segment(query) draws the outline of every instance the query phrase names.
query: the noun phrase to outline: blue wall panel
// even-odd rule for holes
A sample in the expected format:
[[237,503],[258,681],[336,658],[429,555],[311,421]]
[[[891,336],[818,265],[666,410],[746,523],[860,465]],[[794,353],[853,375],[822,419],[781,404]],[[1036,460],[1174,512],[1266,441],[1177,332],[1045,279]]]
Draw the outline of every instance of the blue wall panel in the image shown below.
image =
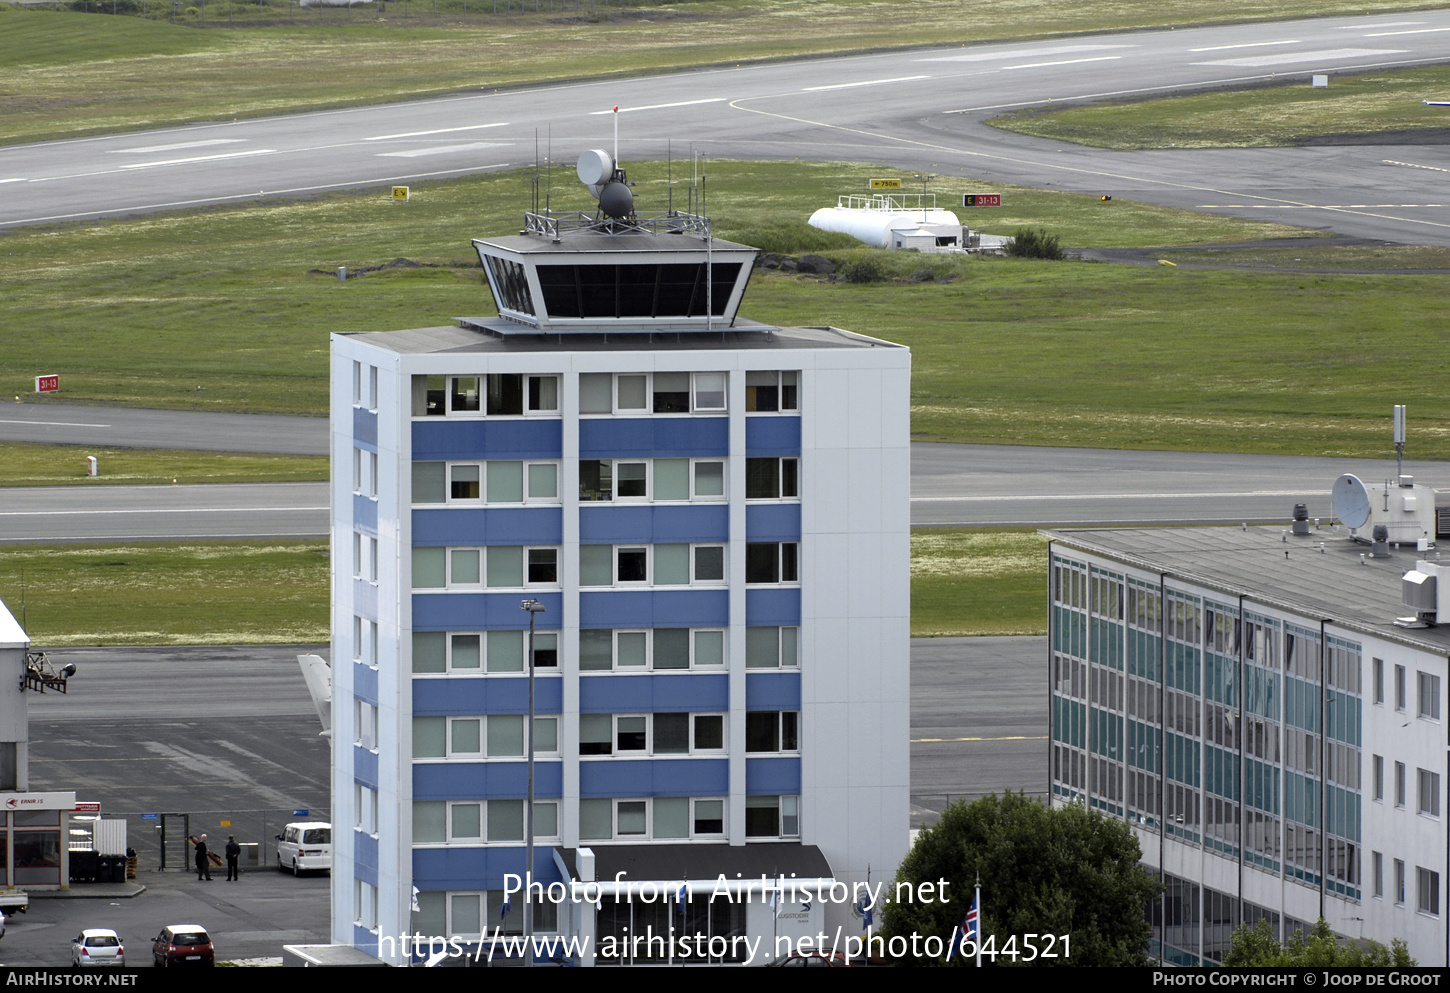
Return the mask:
[[616,760],[608,761],[580,761],[580,797],[704,796],[728,793],[728,761],[724,759]]
[[746,590],[746,626],[786,626],[801,624],[800,588],[764,588]]
[[562,457],[562,420],[553,418],[507,419],[481,419],[477,420],[434,418],[426,420],[415,420],[412,425],[413,459],[418,461],[460,459],[557,459]]
[[726,504],[647,506],[615,506],[605,504],[580,506],[580,541],[587,544],[724,542],[729,540],[729,512]]
[[727,710],[729,706],[728,676],[724,674],[672,674],[584,676],[580,678],[580,712],[585,713],[624,713],[692,711],[698,712]]
[[376,670],[369,666],[355,661],[353,665],[353,695],[377,706],[378,702],[378,675]]
[[797,504],[752,504],[746,506],[746,541],[799,541],[801,537],[801,506]]
[[353,837],[355,870],[361,870],[370,871],[371,879],[361,872],[355,871],[355,877],[376,885],[378,861],[378,840],[365,832],[354,831]]
[[746,795],[795,795],[801,793],[800,759],[795,757],[747,758],[746,763]]
[[[503,677],[453,676],[413,678],[413,711],[415,715],[526,714],[528,710],[528,680],[524,677]],[[537,714],[558,714],[562,708],[562,679],[556,676],[536,677],[535,709]]]
[[537,616],[536,625],[538,629],[548,630],[562,627],[562,594],[533,592],[493,593],[413,593],[413,629],[419,631],[528,630],[528,614],[519,607],[524,598],[536,599],[545,605],[545,611]]
[[353,778],[366,784],[375,789],[379,787],[378,772],[378,756],[370,750],[354,744],[353,749]]
[[354,527],[375,535],[377,534],[378,507],[377,502],[361,494],[353,494],[352,502]]
[[415,546],[525,545],[563,545],[562,509],[558,507],[499,507],[495,508],[412,509],[412,541]]
[[746,674],[746,710],[798,710],[801,706],[800,676],[798,672],[765,672],[755,671]]
[[[413,762],[413,795],[415,800],[523,799],[527,794],[527,763],[521,760],[506,762]],[[562,764],[558,761],[535,760],[535,799],[558,799],[562,794]]]
[[580,423],[580,458],[637,458],[726,456],[728,452],[728,417],[646,417],[642,418],[581,418]]
[[376,451],[378,432],[378,420],[376,412],[358,407],[353,407],[353,438],[355,442],[371,446]]
[[649,591],[582,591],[580,598],[580,628],[693,627],[719,627],[729,624],[729,592],[723,588],[702,590]]
[[746,416],[746,456],[799,456],[801,452],[801,422],[799,416]]
[[[448,890],[474,891],[488,889],[504,889],[504,874],[522,875],[525,864],[525,848],[520,847],[482,847],[418,848],[413,851],[412,864],[413,884],[423,891]],[[552,882],[564,882],[554,861],[552,845],[535,845],[533,879],[546,887]],[[516,893],[513,897],[515,912],[521,913],[523,907]]]

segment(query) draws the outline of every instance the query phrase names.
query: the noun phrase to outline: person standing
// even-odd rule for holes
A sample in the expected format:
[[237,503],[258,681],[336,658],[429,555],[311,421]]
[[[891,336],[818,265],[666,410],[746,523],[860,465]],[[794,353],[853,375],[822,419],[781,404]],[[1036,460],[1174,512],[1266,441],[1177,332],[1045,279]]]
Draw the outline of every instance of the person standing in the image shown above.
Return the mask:
[[229,835],[227,844],[224,849],[227,869],[227,881],[235,881],[239,879],[239,863],[240,847],[236,840],[234,835]]
[[208,848],[206,843],[207,835],[202,833],[196,847],[195,854],[196,866],[198,873],[198,880],[211,881],[208,853]]

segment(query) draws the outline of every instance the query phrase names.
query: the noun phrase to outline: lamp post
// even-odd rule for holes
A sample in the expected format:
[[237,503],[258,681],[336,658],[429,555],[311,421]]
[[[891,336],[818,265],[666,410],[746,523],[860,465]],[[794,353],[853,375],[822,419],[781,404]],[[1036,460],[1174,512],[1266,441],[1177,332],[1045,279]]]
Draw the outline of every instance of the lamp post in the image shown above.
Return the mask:
[[535,625],[537,613],[545,611],[545,605],[537,600],[527,599],[521,602],[521,608],[529,613],[528,668],[528,689],[529,705],[526,729],[527,751],[527,793],[525,813],[526,859],[524,878],[524,917],[523,921],[524,947],[524,967],[532,967],[534,963],[531,948],[534,918],[533,909],[529,889],[534,861],[534,836],[535,744],[534,728],[535,712]]

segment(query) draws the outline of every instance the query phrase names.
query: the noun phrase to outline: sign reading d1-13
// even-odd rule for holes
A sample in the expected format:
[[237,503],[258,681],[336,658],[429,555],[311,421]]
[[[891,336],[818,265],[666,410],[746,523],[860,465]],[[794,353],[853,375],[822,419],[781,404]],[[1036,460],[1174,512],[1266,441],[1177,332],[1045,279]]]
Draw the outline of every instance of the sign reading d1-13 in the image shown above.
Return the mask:
[[964,194],[962,203],[963,207],[1001,207],[1001,194]]

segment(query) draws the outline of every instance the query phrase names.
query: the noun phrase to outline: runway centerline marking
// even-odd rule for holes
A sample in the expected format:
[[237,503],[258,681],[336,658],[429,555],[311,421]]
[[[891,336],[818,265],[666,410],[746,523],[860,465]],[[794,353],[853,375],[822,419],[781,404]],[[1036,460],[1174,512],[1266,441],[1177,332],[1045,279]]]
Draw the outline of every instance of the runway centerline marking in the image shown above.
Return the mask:
[[1302,44],[1300,40],[1278,40],[1253,43],[1246,43],[1214,46],[1190,49],[1189,51],[1194,53],[1236,49],[1295,44]]
[[1387,164],[1427,170],[1446,172],[1450,172],[1450,169],[1445,168],[1399,161],[1397,160],[1382,160],[1383,164]]
[[960,55],[934,57],[914,60],[918,62],[974,62],[999,60],[1003,61],[1019,58],[1031,58],[1080,52],[1109,50],[1136,47],[1132,45],[1114,44],[1082,44],[1078,45],[1065,45],[1000,52],[973,53]]
[[804,88],[801,92],[813,92],[833,90],[911,81],[915,81],[933,78],[928,75],[913,75],[915,76],[899,77],[820,86]]
[[240,152],[227,153],[148,162],[127,164],[120,167],[122,169],[131,170],[202,162],[270,154],[275,154],[277,150],[269,149],[257,149]]
[[454,127],[368,137],[361,140],[368,141],[377,141],[401,138],[419,137],[438,134],[458,132],[507,126],[506,122]]
[[146,154],[192,148],[244,142],[248,139],[219,138],[186,142],[128,148],[112,149],[106,150],[108,154]]
[[1059,66],[1111,60],[1120,60],[1123,56],[1099,56],[1079,59],[1034,63],[1006,66],[1002,67],[1003,71],[1010,70]]
[[1200,62],[1193,65],[1210,66],[1263,67],[1267,66],[1342,59],[1354,59],[1371,56],[1402,54],[1408,50],[1357,49],[1331,49],[1260,56]]
[[[617,112],[623,113],[708,104],[726,101],[729,98],[709,98],[633,107],[620,107]],[[598,116],[612,114],[616,112],[613,108],[605,110],[590,112],[590,116]]]
[[50,426],[69,426],[93,428],[111,428],[109,424],[73,422],[57,422],[26,420],[20,420],[0,419],[0,425],[9,424]]
[[1225,491],[1185,492],[1078,494],[1018,494],[1008,495],[912,497],[910,503],[981,503],[1032,500],[1064,501],[1069,500],[1174,499],[1277,497],[1305,495],[1314,496],[1328,495],[1330,491],[1314,489],[1296,490]]
[[1438,28],[1429,28],[1403,31],[1383,32],[1365,34],[1364,37],[1380,37],[1429,33],[1437,33],[1450,31],[1450,27],[1440,27]]
[[98,509],[72,510],[0,511],[0,517],[32,517],[104,515],[167,514],[227,513],[261,513],[312,512],[329,510],[328,506],[296,506],[292,507],[213,507],[191,508],[146,508],[103,510]]
[[507,143],[478,142],[466,144],[430,147],[382,153],[376,153],[378,157],[397,157],[408,158],[475,151],[501,147],[508,147]]

